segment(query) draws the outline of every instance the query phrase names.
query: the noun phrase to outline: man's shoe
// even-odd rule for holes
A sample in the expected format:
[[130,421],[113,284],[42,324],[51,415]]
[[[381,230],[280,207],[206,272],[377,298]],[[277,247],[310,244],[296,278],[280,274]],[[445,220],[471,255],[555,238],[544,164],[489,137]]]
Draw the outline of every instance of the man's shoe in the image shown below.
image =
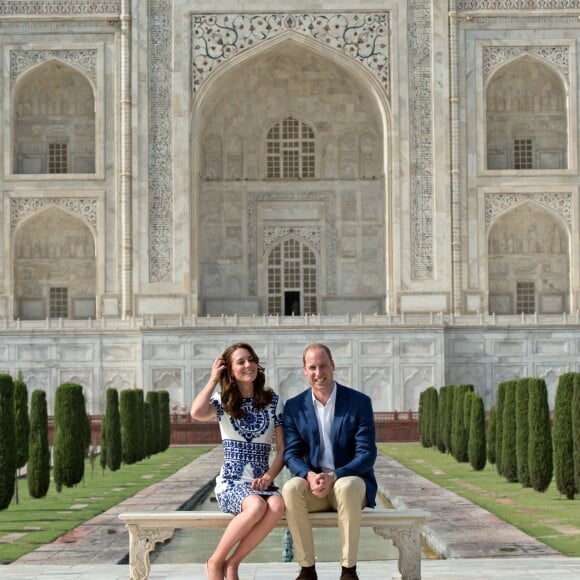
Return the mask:
[[356,565],[354,566],[349,568],[343,566],[342,569],[341,573],[340,580],[359,580],[359,578],[356,571]]
[[307,567],[302,567],[299,574],[295,580],[317,580],[317,575],[316,571],[315,566],[309,566]]

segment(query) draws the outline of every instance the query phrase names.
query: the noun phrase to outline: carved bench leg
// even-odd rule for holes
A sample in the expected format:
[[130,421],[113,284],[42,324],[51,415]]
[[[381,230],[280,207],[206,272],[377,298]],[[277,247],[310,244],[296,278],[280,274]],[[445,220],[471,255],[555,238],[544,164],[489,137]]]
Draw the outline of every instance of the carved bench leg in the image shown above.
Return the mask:
[[146,580],[150,572],[150,560],[149,556],[150,552],[154,550],[157,543],[165,541],[169,539],[174,535],[174,528],[144,528],[135,524],[126,524],[130,536],[129,555],[130,580]]
[[422,527],[422,523],[415,523],[407,527],[394,529],[385,527],[377,527],[373,528],[376,534],[386,539],[390,539],[399,552],[398,567],[403,580],[421,580],[421,551],[420,532]]

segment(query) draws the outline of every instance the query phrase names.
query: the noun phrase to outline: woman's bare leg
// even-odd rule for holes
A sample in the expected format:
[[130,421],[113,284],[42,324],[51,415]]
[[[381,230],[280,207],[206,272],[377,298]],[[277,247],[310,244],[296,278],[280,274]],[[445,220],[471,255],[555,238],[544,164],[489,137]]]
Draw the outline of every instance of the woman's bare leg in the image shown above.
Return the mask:
[[282,496],[271,496],[265,501],[267,508],[262,518],[258,521],[247,535],[241,540],[232,554],[226,561],[226,576],[227,580],[238,580],[238,569],[240,564],[247,555],[257,546],[261,543],[274,527],[284,511],[285,505]]
[[258,495],[253,494],[245,498],[242,505],[242,511],[231,520],[224,532],[213,553],[208,560],[206,565],[206,569],[208,580],[223,580],[224,576],[224,569],[227,556],[233,547],[244,539],[248,534],[264,516],[268,509],[268,505],[264,499]]

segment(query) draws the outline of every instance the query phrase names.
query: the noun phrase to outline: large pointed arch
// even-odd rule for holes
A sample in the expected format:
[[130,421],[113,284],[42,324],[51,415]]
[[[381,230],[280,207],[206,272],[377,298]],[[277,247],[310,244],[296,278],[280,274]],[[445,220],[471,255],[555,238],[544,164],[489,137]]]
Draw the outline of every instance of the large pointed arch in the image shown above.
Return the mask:
[[[381,188],[381,201],[374,214],[381,216],[380,234],[373,243],[381,255],[383,273],[378,275],[381,290],[363,291],[373,293],[373,305],[368,307],[370,312],[385,311],[386,298],[390,293],[392,264],[390,258],[391,215],[388,210],[391,206],[391,173],[389,169],[392,164],[390,105],[386,91],[372,71],[344,53],[291,30],[241,52],[222,63],[204,80],[193,97],[190,123],[192,139],[191,152],[191,224],[200,224],[202,211],[219,211],[230,205],[230,200],[235,200],[235,190],[247,192],[255,184],[257,192],[274,191],[279,195],[282,184],[265,183],[263,177],[266,173],[263,169],[249,176],[241,172],[235,146],[228,147],[228,139],[234,146],[239,138],[232,127],[231,136],[224,134],[221,141],[217,133],[207,130],[205,119],[218,98],[231,88],[230,81],[240,71],[276,54],[297,55],[302,53],[318,61],[328,63],[326,68],[337,71],[337,78],[345,79],[357,86],[376,112],[376,138],[380,158],[378,167],[371,171],[373,164],[369,160],[368,143],[373,141],[373,136],[365,134],[360,144],[345,150],[342,139],[329,139],[324,145],[346,168],[342,171],[343,179],[352,181],[353,172],[348,169],[349,156],[364,159],[368,179],[376,179],[375,186]],[[202,240],[195,238],[196,232],[191,230],[192,285],[198,289],[200,313],[204,313],[202,299],[205,289],[200,280],[205,251],[200,242],[212,245],[212,235],[204,235]],[[232,191],[214,199],[201,199],[201,193],[212,187],[210,182],[217,176],[224,176],[231,184],[225,189]],[[366,237],[359,245],[369,246],[368,237],[375,235],[377,228],[370,228],[364,233],[353,234]],[[204,153],[203,138],[212,145],[212,149]],[[254,236],[256,232],[239,229],[242,236]],[[256,129],[254,139],[259,140],[263,126]],[[319,174],[323,179],[333,172],[329,170]],[[228,148],[234,151],[229,160],[226,153]],[[215,201],[216,210],[206,210]],[[249,264],[247,270],[251,273],[255,267]],[[352,279],[353,270],[344,275]],[[218,268],[213,268],[212,277],[216,275]],[[216,222],[215,231],[222,227]],[[256,309],[262,308],[258,299]],[[205,217],[202,225],[208,226]],[[217,247],[210,252],[220,252]],[[221,163],[230,165],[220,167]],[[233,184],[238,179],[239,185]]]

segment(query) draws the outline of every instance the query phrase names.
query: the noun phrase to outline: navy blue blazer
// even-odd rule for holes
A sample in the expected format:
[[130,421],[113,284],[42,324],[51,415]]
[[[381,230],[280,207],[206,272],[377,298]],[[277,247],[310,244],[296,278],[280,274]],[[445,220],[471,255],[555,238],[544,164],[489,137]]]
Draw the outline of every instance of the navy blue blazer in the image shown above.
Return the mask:
[[[334,420],[332,430],[332,437],[336,478],[347,476],[360,476],[365,482],[366,486],[367,506],[375,507],[377,484],[373,469],[377,454],[375,431],[374,416],[370,397],[360,392],[337,383],[337,388]],[[320,438],[315,410],[312,400],[312,392],[310,388],[285,402],[284,410],[284,438],[285,444],[284,455],[285,463],[294,476],[304,477],[311,471],[318,473],[322,471],[318,464],[320,445]]]

